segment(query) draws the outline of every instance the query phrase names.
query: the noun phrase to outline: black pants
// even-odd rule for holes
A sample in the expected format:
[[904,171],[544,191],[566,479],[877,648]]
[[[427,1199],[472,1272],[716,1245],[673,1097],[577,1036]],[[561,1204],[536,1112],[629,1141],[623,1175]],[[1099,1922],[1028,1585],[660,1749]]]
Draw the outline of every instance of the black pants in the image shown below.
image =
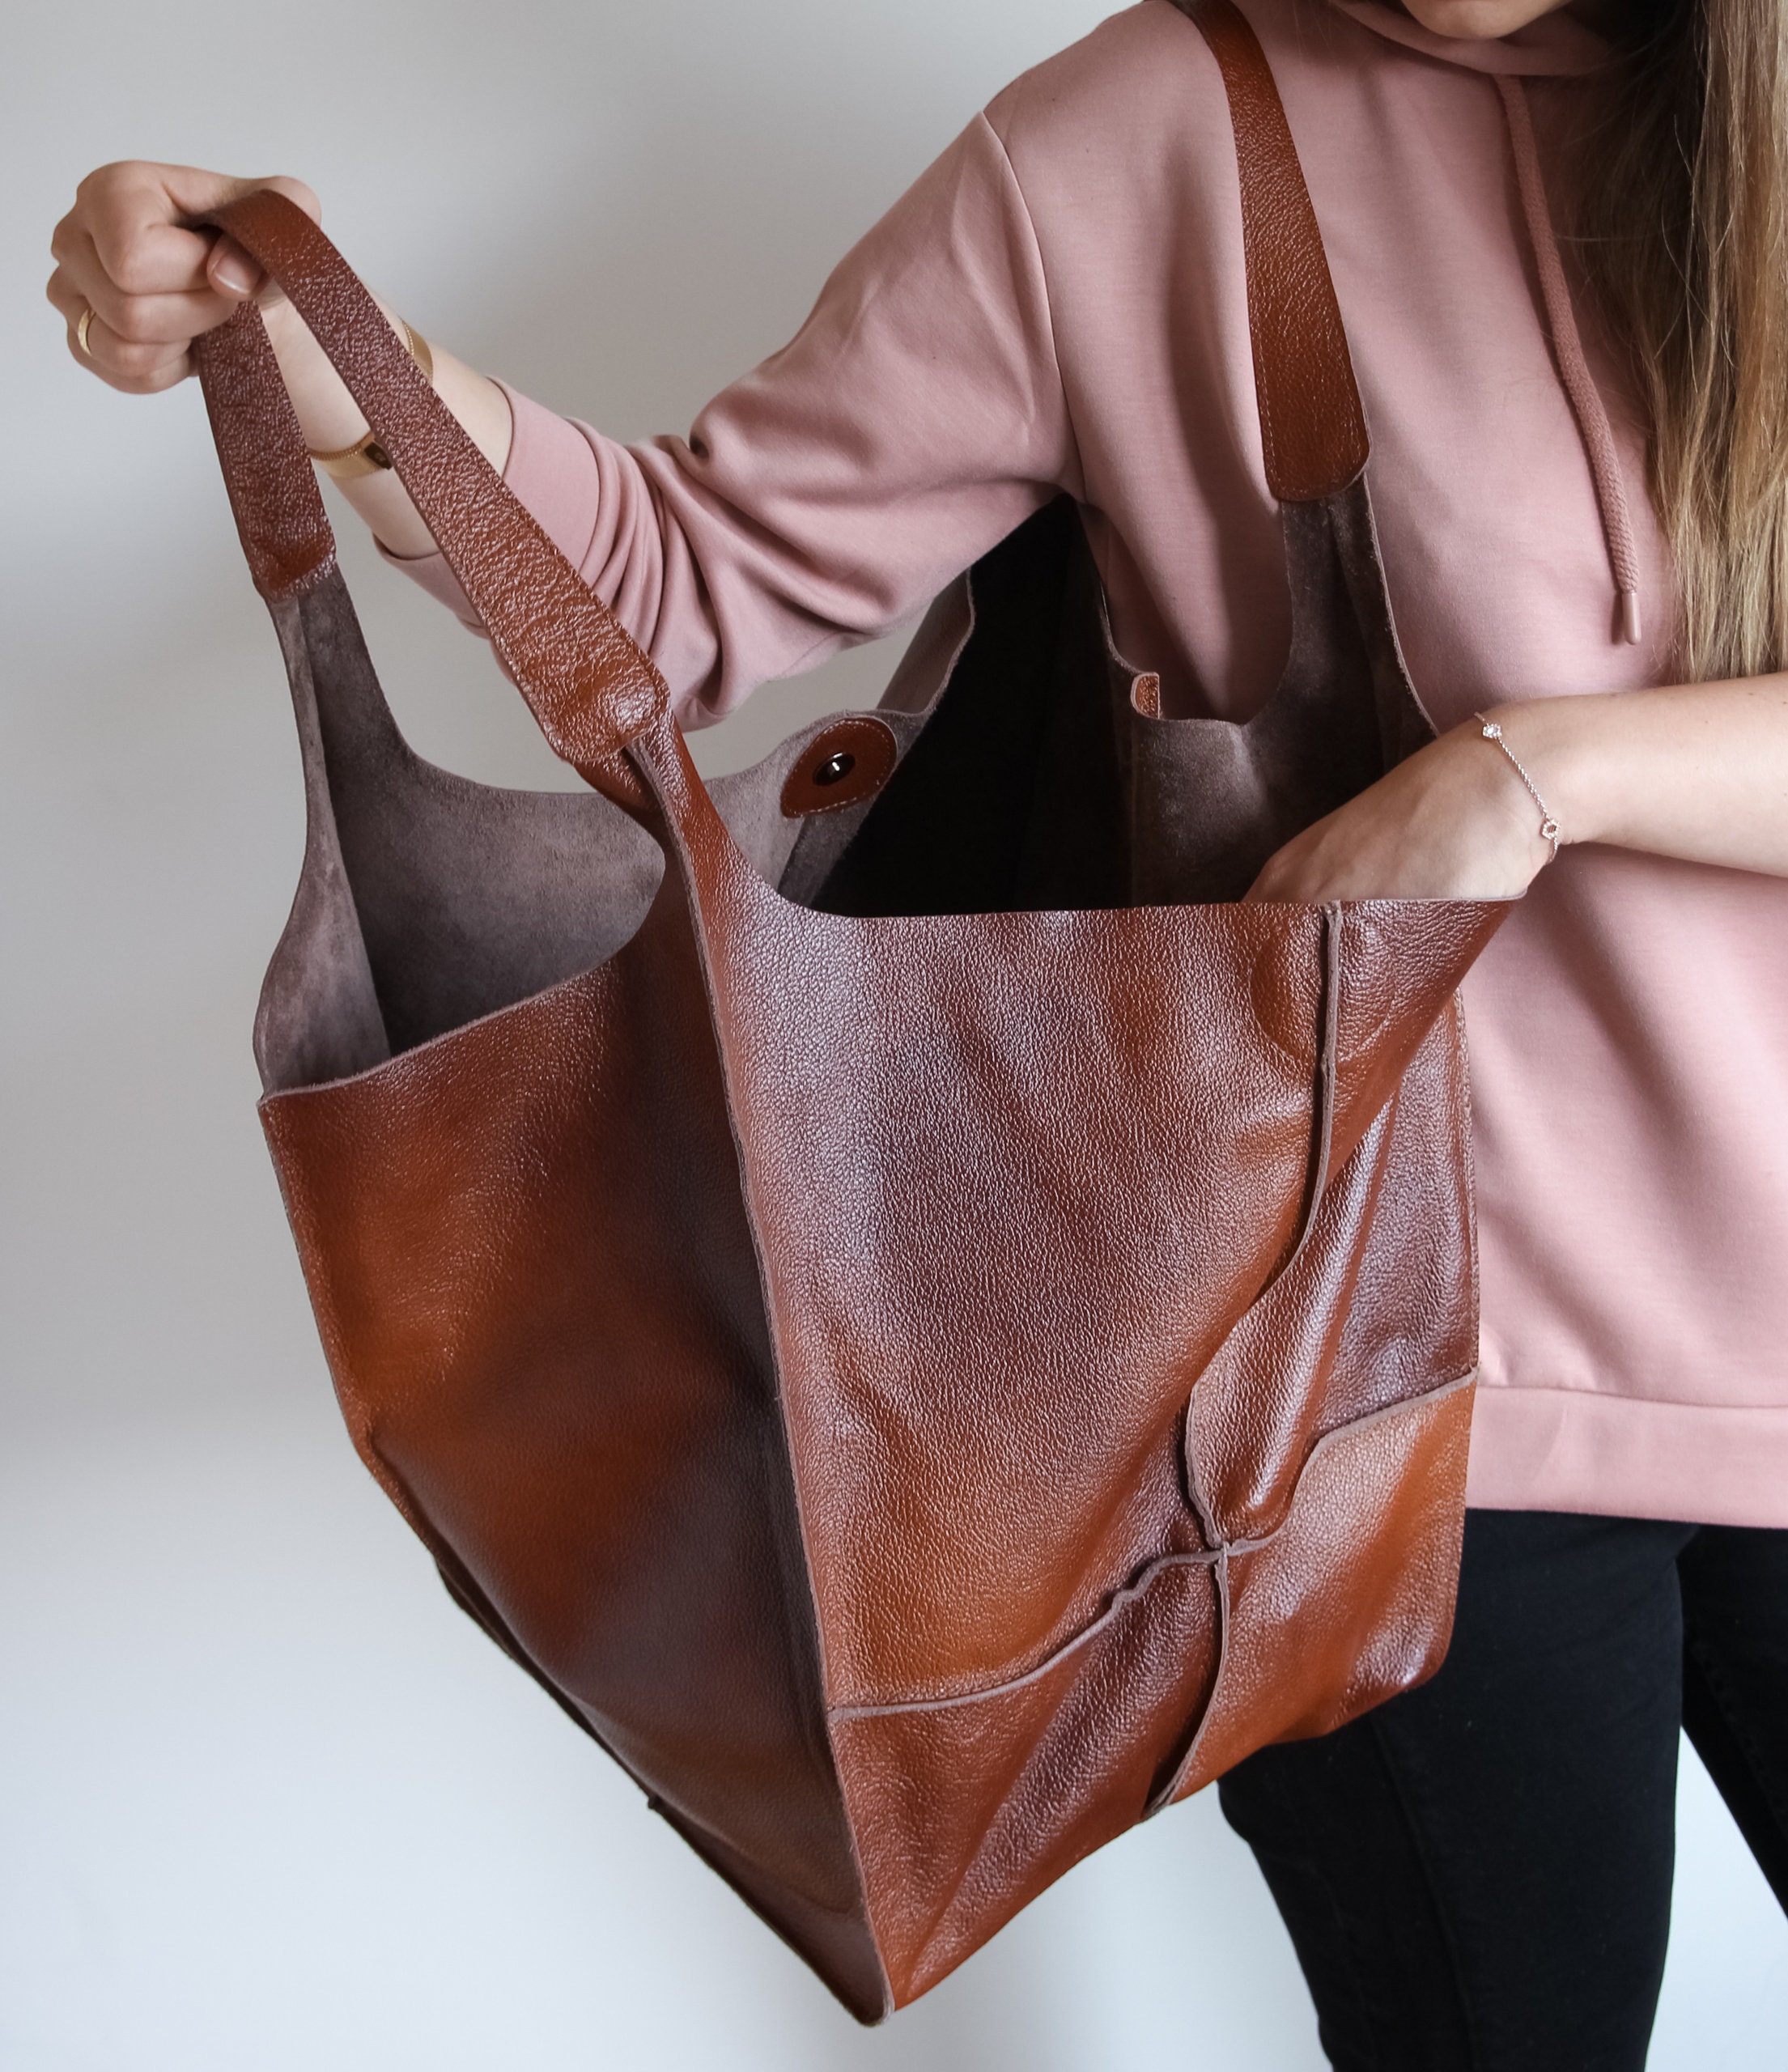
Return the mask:
[[1686,1729],[1779,1899],[1788,1909],[1788,1533],[1545,1514],[1469,1513],[1457,1624],[1449,1659],[1433,1681],[1327,1738],[1263,1749],[1221,1784],[1225,1816],[1253,1849],[1291,1934],[1318,2010],[1323,2046],[1338,2072],[1633,2072],[1643,2066],[1664,1964],[1670,1913],[1679,1729]]

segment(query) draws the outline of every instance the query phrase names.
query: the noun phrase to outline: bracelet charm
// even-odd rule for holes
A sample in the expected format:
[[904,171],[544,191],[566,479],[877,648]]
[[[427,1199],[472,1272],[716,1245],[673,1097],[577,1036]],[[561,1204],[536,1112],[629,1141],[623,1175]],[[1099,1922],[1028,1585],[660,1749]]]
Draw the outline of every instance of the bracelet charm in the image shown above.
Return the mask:
[[1527,771],[1508,745],[1501,725],[1479,711],[1473,715],[1480,724],[1483,737],[1499,748],[1517,773],[1541,813],[1540,837],[1549,843],[1552,860],[1557,861],[1561,835],[1561,826],[1551,813]]

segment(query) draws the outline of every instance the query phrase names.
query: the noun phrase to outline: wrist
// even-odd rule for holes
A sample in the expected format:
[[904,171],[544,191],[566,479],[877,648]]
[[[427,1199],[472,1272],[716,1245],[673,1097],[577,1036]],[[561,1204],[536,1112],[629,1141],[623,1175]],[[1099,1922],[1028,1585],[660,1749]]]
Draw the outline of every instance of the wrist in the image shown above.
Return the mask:
[[[292,304],[282,295],[263,308],[262,316],[274,352],[308,447],[313,452],[333,452],[351,445],[368,431],[365,416]],[[403,334],[397,320],[381,301],[378,307],[400,338]]]
[[[1608,795],[1609,758],[1596,741],[1605,700],[1599,697],[1561,697],[1505,704],[1485,708],[1484,719],[1500,725],[1506,747],[1524,767],[1551,818],[1557,824],[1560,847],[1598,842],[1604,838],[1612,805]],[[1518,788],[1518,779],[1511,769],[1509,780]],[[1495,752],[1497,745],[1486,741],[1484,746]]]

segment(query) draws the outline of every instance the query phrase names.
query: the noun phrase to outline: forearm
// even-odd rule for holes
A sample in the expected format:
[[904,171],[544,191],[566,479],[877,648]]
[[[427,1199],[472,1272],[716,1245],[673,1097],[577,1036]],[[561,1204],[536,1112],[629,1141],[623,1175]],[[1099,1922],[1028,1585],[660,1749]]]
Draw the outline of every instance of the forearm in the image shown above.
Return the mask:
[[1496,708],[1509,745],[1529,770],[1568,842],[1602,843],[1728,868],[1788,877],[1788,673],[1752,679],[1620,694],[1550,698]]
[[[279,300],[265,312],[269,333],[307,444],[313,451],[329,452],[350,445],[367,430],[366,418],[291,304]],[[508,460],[512,433],[510,409],[501,388],[431,341],[435,393],[499,473]],[[435,551],[434,538],[393,471],[382,470],[338,484],[346,497],[380,541],[394,554],[408,559]],[[397,331],[396,315],[381,299],[380,307]]]

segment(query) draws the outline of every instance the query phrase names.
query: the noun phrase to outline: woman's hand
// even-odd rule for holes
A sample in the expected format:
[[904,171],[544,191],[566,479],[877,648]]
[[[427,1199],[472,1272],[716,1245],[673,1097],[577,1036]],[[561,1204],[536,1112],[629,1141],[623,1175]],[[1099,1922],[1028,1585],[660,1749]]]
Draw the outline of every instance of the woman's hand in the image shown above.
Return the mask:
[[1408,758],[1370,788],[1293,839],[1270,859],[1246,897],[1251,901],[1322,902],[1373,898],[1500,898],[1519,896],[1551,856],[1550,843],[1540,836],[1540,813],[1512,767],[1475,723],[1456,728]]
[[[189,227],[193,217],[257,188],[270,186],[286,194],[316,221],[321,216],[316,195],[295,179],[248,180],[188,168],[127,161],[101,168],[81,181],[72,210],[57,225],[50,245],[57,263],[46,295],[66,323],[68,347],[79,364],[125,393],[153,393],[173,385],[193,372],[193,339],[226,321],[244,301],[259,295],[265,312],[284,299],[233,240]],[[91,308],[83,349],[79,334],[80,319]]]
[[[66,325],[70,350],[79,363],[123,392],[151,394],[174,385],[193,371],[193,340],[227,319],[247,299],[257,300],[308,447],[322,453],[354,445],[367,431],[365,418],[292,306],[238,244],[216,232],[191,228],[193,218],[245,193],[272,187],[320,222],[316,196],[295,179],[244,180],[193,168],[134,161],[101,167],[80,183],[74,207],[57,227],[51,245],[57,264],[46,293]],[[508,401],[499,388],[432,342],[435,391],[499,473],[507,462],[512,429]],[[401,557],[432,553],[435,542],[395,475],[384,469],[342,484],[344,494],[380,540]],[[395,332],[402,329],[393,311],[379,303]],[[83,346],[80,322],[91,308]]]
[[[1699,864],[1788,877],[1788,673],[1743,680],[1541,699],[1489,711],[1533,779],[1566,843],[1599,843]],[[1521,894],[1550,857],[1537,806],[1506,757],[1471,723],[1425,747],[1347,805],[1295,838],[1267,862],[1248,898],[1317,902],[1375,897],[1502,898]]]
[[[99,168],[80,183],[73,208],[52,235],[52,253],[57,262],[45,292],[66,324],[69,349],[79,364],[125,393],[154,393],[174,385],[193,372],[193,340],[228,319],[246,300],[257,299],[308,443],[316,451],[349,445],[365,431],[365,419],[282,292],[236,242],[215,231],[191,227],[194,217],[259,188],[274,188],[319,222],[321,207],[312,190],[293,179],[245,180],[198,169],[143,162],[122,162]],[[83,347],[80,321],[90,308]]]

